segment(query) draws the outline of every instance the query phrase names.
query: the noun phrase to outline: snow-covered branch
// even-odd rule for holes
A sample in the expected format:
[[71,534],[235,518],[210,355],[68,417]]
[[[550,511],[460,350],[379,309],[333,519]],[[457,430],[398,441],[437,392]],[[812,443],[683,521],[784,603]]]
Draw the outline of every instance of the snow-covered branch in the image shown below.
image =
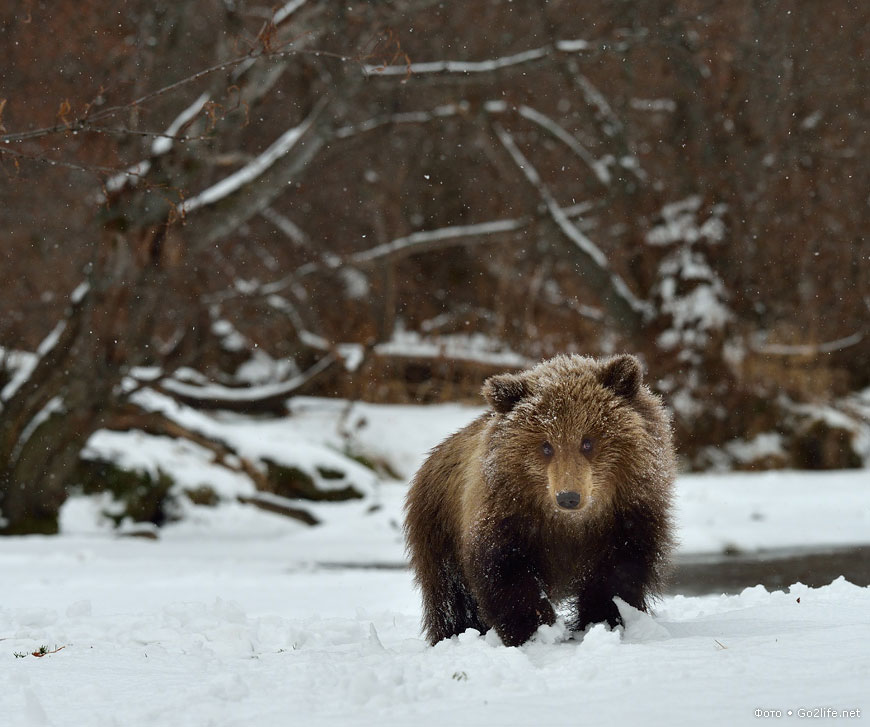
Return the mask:
[[362,133],[368,132],[383,126],[403,124],[425,124],[437,119],[450,117],[466,113],[469,109],[469,104],[465,101],[442,105],[428,111],[419,111],[389,114],[375,117],[357,124],[343,126],[336,130],[335,137],[342,139]]
[[378,76],[396,76],[446,74],[464,74],[487,73],[540,60],[557,53],[574,54],[590,51],[594,47],[588,41],[580,39],[568,39],[558,41],[554,44],[530,49],[513,54],[480,61],[465,61],[443,60],[405,64],[387,65],[368,64],[363,67],[367,74]]
[[314,119],[312,114],[303,123],[286,131],[265,150],[247,164],[212,186],[207,188],[195,196],[186,200],[178,205],[178,211],[183,214],[187,214],[198,208],[218,202],[251,182],[262,174],[278,160],[289,152],[309,127]]
[[576,79],[585,96],[587,102],[596,108],[600,117],[606,122],[602,129],[608,136],[612,136],[623,129],[623,124],[603,95],[592,83],[585,75],[577,73]]
[[335,96],[327,94],[322,96],[302,123],[288,130],[253,160],[229,176],[183,203],[178,210],[186,214],[198,209],[207,218],[200,221],[198,241],[207,244],[212,243],[230,234],[242,224],[264,209],[287,189],[287,183],[303,171],[333,134],[323,113]]
[[167,393],[177,400],[200,409],[219,409],[231,411],[250,411],[283,410],[286,399],[296,393],[305,385],[326,371],[338,361],[333,354],[326,354],[315,364],[300,374],[282,382],[254,386],[238,387],[229,387],[213,383],[200,386],[192,385],[173,379],[164,379],[157,389]]
[[762,355],[793,356],[812,356],[824,353],[833,353],[854,346],[864,340],[863,332],[858,332],[835,340],[814,344],[777,344],[765,342],[765,334],[761,334],[755,337],[750,346],[751,350]]
[[569,220],[541,178],[537,170],[529,161],[518,147],[512,135],[503,127],[496,123],[493,127],[498,138],[529,182],[535,187],[545,204],[551,216],[565,235],[586,255],[597,265],[602,268],[608,268],[607,258],[600,249]]
[[270,222],[295,244],[303,248],[309,248],[311,244],[309,237],[302,229],[291,220],[271,207],[266,207],[259,214]]
[[197,99],[180,113],[167,128],[163,135],[154,140],[151,147],[151,151],[152,155],[157,156],[167,153],[172,147],[173,142],[180,130],[194,120],[203,109],[205,105],[209,100],[209,95],[204,93],[200,95]]
[[67,325],[66,320],[60,320],[52,331],[43,339],[38,348],[36,355],[29,355],[21,360],[20,364],[15,370],[13,375],[9,381],[0,391],[0,411],[4,402],[10,400],[30,378],[39,362],[56,344]]
[[[343,259],[333,254],[322,254],[318,260],[301,265],[292,272],[279,279],[253,286],[237,281],[233,288],[204,297],[205,302],[221,303],[238,296],[265,296],[271,306],[289,315],[295,326],[302,331],[305,327],[297,308],[277,293],[283,290],[299,286],[302,279],[316,272],[327,270],[339,270],[349,266],[366,267],[373,264],[455,246],[472,245],[485,242],[473,238],[520,230],[533,224],[535,220],[531,217],[495,220],[467,225],[459,225],[421,231],[396,238],[387,243],[354,254]],[[290,220],[267,207],[261,214],[300,246],[311,248],[310,241],[303,231]],[[569,219],[584,215],[593,207],[588,201],[562,208],[562,213]],[[300,286],[298,298],[304,299],[303,291]]]
[[62,342],[62,336],[67,330],[69,323],[69,319],[82,305],[90,290],[90,283],[82,282],[70,294],[71,309],[67,317],[59,321],[48,335],[42,340],[37,349],[35,355],[29,355],[21,361],[10,381],[0,391],[0,411],[4,403],[10,401],[18,392],[32,377],[38,366],[43,365],[45,360],[58,345],[66,345]]
[[409,235],[397,238],[388,243],[354,254],[347,259],[348,263],[354,265],[367,265],[388,258],[403,257],[425,251],[430,251],[454,245],[457,240],[514,231],[526,226],[531,222],[530,218],[515,218],[468,225],[450,226],[433,230],[416,232]]
[[[579,158],[588,166],[602,184],[606,186],[610,184],[611,178],[607,164],[595,158],[578,140],[555,121],[534,108],[525,105],[521,105],[515,109],[521,117],[537,125],[567,146]],[[505,101],[490,101],[485,104],[485,110],[491,114],[498,114],[507,112],[511,108]]]
[[306,3],[308,0],[292,0],[286,3],[275,11],[270,21],[276,26],[280,25],[282,23]]
[[620,276],[610,268],[609,261],[599,247],[582,232],[566,214],[542,180],[537,170],[520,150],[511,133],[497,123],[493,123],[493,128],[499,140],[529,183],[533,186],[544,203],[551,218],[558,228],[571,243],[583,264],[584,277],[596,288],[615,317],[632,329],[639,327],[643,319],[653,312],[648,303],[637,298]]
[[385,66],[370,64],[365,65],[364,69],[367,74],[387,76],[399,76],[429,74],[447,74],[458,73],[462,74],[488,72],[537,60],[552,54],[554,46],[545,46],[510,55],[482,61],[455,61],[445,60]]
[[[151,146],[151,156],[156,157],[169,153],[175,140],[180,140],[178,136],[179,132],[188,125],[198,116],[209,99],[208,94],[201,94],[194,102],[187,107],[176,117],[162,134],[157,134]],[[108,192],[116,192],[120,190],[127,184],[135,185],[138,181],[146,176],[151,169],[152,163],[150,159],[145,159],[110,177],[104,182],[104,189]],[[104,196],[100,195],[99,201],[104,201]]]

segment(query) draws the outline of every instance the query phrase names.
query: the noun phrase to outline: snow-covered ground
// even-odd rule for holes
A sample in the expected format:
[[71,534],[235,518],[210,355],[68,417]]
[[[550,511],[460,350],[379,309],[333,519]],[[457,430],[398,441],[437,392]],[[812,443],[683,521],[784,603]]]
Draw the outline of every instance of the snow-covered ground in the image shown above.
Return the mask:
[[[99,516],[102,501],[75,497],[64,507],[60,537],[0,538],[0,725],[419,725],[750,724],[757,710],[781,710],[781,719],[810,719],[798,710],[858,710],[864,719],[870,706],[870,591],[839,579],[818,590],[796,584],[785,592],[768,593],[760,586],[733,595],[667,596],[652,617],[625,609],[626,627],[610,631],[601,624],[571,639],[557,623],[520,648],[504,648],[493,634],[468,633],[432,648],[419,638],[419,598],[402,563],[400,520],[405,484],[372,478],[367,499],[313,507],[325,524],[315,528],[229,501],[215,508],[189,506],[182,521],[163,528],[157,541],[117,537]],[[870,474],[863,472],[738,474],[680,477],[677,504],[681,554],[870,542]],[[317,449],[366,453],[406,479],[432,445],[477,413],[464,407],[404,408],[300,400],[285,423],[261,422],[253,433],[233,418],[214,417],[197,423],[246,454],[282,457],[281,440],[314,463],[329,455]],[[190,486],[219,476],[203,451],[139,436],[127,457],[146,468],[159,464]],[[117,438],[97,436],[90,447],[105,454],[128,446]],[[230,494],[245,485],[225,474],[218,491]]]
[[[485,725],[672,724],[738,725],[752,722],[755,709],[794,710],[809,708],[870,709],[870,591],[839,580],[818,590],[794,584],[787,592],[768,593],[760,586],[732,596],[666,597],[653,618],[627,611],[627,628],[610,631],[601,624],[570,641],[560,628],[547,629],[521,648],[503,648],[493,636],[470,632],[430,649],[419,637],[419,603],[406,570],[304,568],[292,566],[296,537],[274,530],[217,537],[177,532],[158,542],[90,536],[12,538],[0,542],[0,664],[0,714],[7,725],[198,725]],[[29,655],[43,647],[58,652],[39,658]]]

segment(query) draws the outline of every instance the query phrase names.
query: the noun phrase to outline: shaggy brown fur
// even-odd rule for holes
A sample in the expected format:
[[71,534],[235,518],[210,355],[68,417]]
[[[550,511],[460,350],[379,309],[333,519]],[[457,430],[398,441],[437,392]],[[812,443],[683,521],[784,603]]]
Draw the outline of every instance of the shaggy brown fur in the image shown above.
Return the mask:
[[493,376],[484,383],[483,392],[492,409],[435,448],[414,479],[407,498],[405,528],[408,551],[423,597],[424,629],[431,644],[472,627],[482,632],[493,626],[507,646],[524,643],[540,625],[555,622],[554,606],[566,601],[573,608],[572,628],[581,629],[593,622],[619,623],[614,595],[642,610],[661,589],[664,568],[671,548],[669,506],[675,468],[669,420],[661,401],[643,384],[640,363],[628,354],[603,360],[561,355],[522,373]]

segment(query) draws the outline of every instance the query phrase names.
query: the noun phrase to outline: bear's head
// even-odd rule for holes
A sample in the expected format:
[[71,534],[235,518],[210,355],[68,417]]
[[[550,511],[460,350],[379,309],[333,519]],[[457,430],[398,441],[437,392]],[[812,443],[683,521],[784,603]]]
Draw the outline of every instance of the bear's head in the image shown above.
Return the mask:
[[640,361],[632,355],[620,355],[601,360],[575,355],[555,357],[521,373],[497,375],[486,380],[482,392],[494,411],[489,422],[485,475],[490,488],[503,488],[505,497],[521,498],[528,504],[569,517],[583,517],[663,494],[674,473],[669,419],[662,404],[643,383]]

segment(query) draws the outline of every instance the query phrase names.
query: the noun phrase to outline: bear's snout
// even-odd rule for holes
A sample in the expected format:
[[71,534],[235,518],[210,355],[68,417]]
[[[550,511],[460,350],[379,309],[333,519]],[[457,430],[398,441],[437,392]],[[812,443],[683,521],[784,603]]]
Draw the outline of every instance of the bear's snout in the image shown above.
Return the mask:
[[557,503],[561,508],[571,510],[576,509],[579,507],[581,500],[581,495],[577,492],[569,491],[558,492],[556,499]]

